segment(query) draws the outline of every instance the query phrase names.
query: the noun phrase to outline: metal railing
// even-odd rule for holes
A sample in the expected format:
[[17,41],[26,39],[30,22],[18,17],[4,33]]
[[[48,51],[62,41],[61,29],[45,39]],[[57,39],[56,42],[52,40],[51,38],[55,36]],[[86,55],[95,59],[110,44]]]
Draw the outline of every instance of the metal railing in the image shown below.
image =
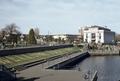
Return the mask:
[[96,70],[91,80],[92,81],[97,81],[98,77],[97,72]]

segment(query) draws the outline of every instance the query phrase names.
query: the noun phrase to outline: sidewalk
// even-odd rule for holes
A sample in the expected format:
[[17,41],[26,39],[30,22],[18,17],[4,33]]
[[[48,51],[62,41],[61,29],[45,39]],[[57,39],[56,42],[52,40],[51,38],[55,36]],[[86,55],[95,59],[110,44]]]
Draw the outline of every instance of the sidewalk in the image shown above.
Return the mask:
[[36,69],[36,70],[27,71],[25,72],[21,72],[23,73],[18,76],[21,77],[25,80],[23,81],[88,81],[88,79],[85,80],[84,77],[85,74],[79,71],[75,70],[40,70]]

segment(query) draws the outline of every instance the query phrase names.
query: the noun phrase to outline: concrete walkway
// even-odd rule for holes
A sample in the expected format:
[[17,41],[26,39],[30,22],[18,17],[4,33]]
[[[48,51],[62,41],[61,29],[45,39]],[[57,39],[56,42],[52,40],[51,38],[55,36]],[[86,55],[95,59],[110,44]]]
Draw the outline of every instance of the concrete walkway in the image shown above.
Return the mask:
[[35,69],[37,70],[28,70],[30,71],[27,70],[23,72],[22,71],[20,75],[19,73],[19,77],[22,77],[23,79],[23,81],[88,81],[88,79],[85,80],[84,77],[84,73],[81,72],[76,70],[41,70]]
[[45,63],[31,67],[25,70],[18,72],[17,77],[25,79],[23,80],[25,81],[88,81],[88,79],[86,80],[84,78],[84,73],[81,72],[77,70],[56,70],[44,69],[48,67],[56,64],[69,59],[79,55],[83,53],[76,53],[68,56],[65,56],[61,58],[51,61],[49,61]]

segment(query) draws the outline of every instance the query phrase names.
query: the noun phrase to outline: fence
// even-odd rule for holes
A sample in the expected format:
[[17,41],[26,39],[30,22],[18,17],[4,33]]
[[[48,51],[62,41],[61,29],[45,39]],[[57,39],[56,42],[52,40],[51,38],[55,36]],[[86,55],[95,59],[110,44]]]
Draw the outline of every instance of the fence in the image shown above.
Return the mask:
[[96,71],[93,76],[91,80],[92,81],[97,81],[98,78],[97,71]]

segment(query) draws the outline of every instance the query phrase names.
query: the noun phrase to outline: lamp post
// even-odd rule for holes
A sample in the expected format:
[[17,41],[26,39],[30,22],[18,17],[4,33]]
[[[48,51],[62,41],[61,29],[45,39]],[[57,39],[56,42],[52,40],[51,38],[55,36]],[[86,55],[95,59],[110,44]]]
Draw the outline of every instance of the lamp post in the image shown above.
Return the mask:
[[2,49],[5,49],[6,45],[5,46],[6,40],[6,36],[4,36],[3,39],[2,45]]
[[22,33],[20,37],[21,41],[21,44],[23,44],[24,39],[24,35]]
[[11,34],[11,38],[13,47],[16,47],[17,41],[17,33],[16,32],[12,32]]
[[46,41],[45,42],[46,38],[44,35],[43,40],[44,45]]
[[20,37],[21,41],[22,43],[24,40],[23,41],[24,37],[22,33]]

